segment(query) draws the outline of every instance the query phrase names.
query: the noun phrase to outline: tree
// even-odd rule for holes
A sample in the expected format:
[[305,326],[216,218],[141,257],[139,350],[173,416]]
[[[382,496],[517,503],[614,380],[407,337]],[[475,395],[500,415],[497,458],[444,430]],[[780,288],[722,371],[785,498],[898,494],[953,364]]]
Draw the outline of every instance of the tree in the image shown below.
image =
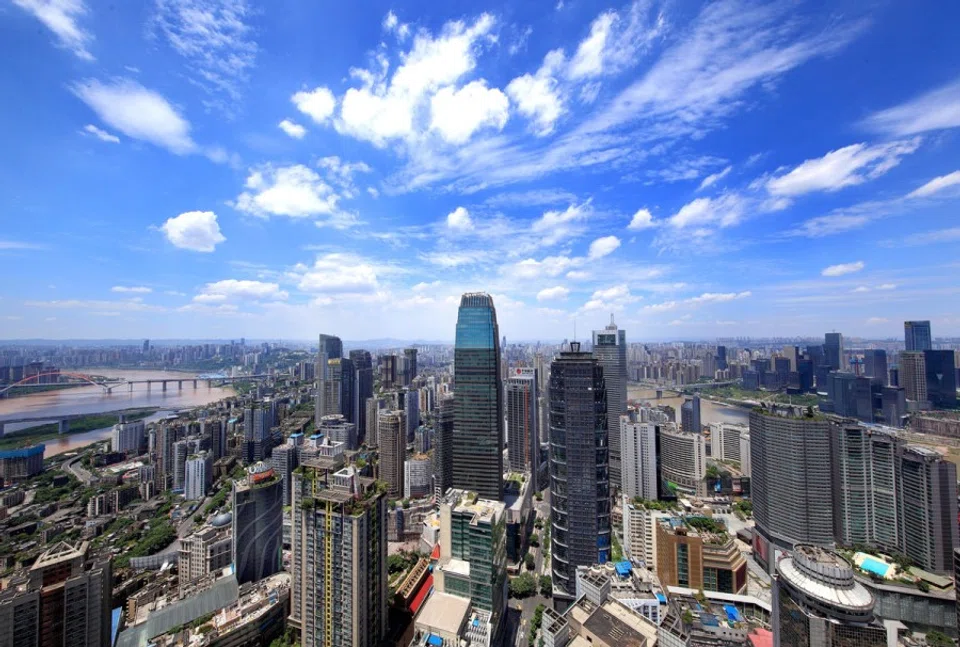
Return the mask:
[[546,575],[542,575],[539,579],[539,586],[541,595],[548,597],[552,596],[552,578]]
[[538,533],[533,533],[530,537],[529,542],[530,546],[534,547],[538,547],[540,544],[540,538]]
[[949,636],[937,630],[933,630],[926,634],[926,643],[931,647],[952,647],[955,643]]
[[511,597],[520,599],[528,597],[532,595],[536,592],[537,582],[534,576],[529,573],[524,573],[511,579],[509,585],[509,593]]
[[534,570],[535,566],[535,560],[532,554],[528,552],[525,556],[524,561],[526,569],[530,571]]
[[395,554],[388,557],[388,569],[390,574],[392,574],[404,571],[407,567],[408,561],[404,555],[400,554]]

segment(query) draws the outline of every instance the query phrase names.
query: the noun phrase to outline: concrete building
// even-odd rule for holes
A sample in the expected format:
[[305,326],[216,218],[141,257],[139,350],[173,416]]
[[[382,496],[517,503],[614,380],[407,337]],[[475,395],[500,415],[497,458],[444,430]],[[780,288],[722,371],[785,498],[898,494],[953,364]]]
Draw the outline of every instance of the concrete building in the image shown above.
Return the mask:
[[808,543],[832,547],[834,539],[830,424],[824,417],[798,415],[791,410],[765,409],[751,412],[749,421],[751,462],[751,487],[756,527],[754,535],[754,555],[772,572],[779,552],[792,549],[795,544]]
[[950,573],[953,567],[953,551],[959,544],[958,540],[957,473],[955,464],[947,460],[937,451],[923,447],[910,445],[904,448],[900,458],[900,471],[898,500],[903,536],[901,545],[903,553],[912,559],[924,569],[937,573]]
[[928,395],[927,390],[925,356],[923,351],[900,352],[898,360],[900,386],[904,388],[908,409],[914,410],[927,408]]
[[354,467],[348,466],[335,472],[305,464],[294,479],[294,491],[291,566],[292,580],[290,625],[299,631],[302,647],[318,647],[334,645],[352,645],[356,647],[377,647],[385,636],[387,625],[387,502],[385,488],[382,483],[359,476]]
[[385,407],[385,401],[381,398],[377,398],[371,397],[366,400],[366,417],[365,442],[368,447],[375,448],[379,446],[378,418],[379,411]]
[[282,480],[272,468],[263,463],[258,463],[248,468],[245,479],[234,482],[232,494],[232,531],[233,545],[232,550],[234,569],[239,583],[251,582],[262,579],[281,570],[283,488]]
[[191,444],[189,440],[184,439],[174,443],[173,450],[173,490],[182,492],[185,485],[186,465],[187,459],[191,453],[190,450]]
[[657,523],[656,570],[662,586],[676,586],[698,590],[737,594],[744,592],[747,585],[747,565],[734,540],[727,532],[723,524],[707,517],[670,517],[659,519]]
[[292,486],[293,472],[299,465],[300,448],[288,439],[287,444],[282,445],[274,449],[271,456],[273,468],[282,480],[283,494],[283,505],[287,506],[291,505],[292,497]]
[[202,500],[211,487],[213,480],[213,461],[208,452],[204,451],[197,454],[193,454],[187,458],[185,469],[184,490],[184,499],[189,500]]
[[685,494],[697,496],[706,496],[706,439],[701,433],[681,431],[672,423],[659,424],[660,478],[677,491]]
[[957,409],[957,372],[955,351],[951,350],[924,350],[924,363],[927,398],[933,408],[942,409]]
[[622,507],[624,553],[628,559],[637,562],[643,562],[648,568],[655,569],[657,558],[657,527],[660,519],[671,517],[671,512],[648,507],[643,503],[634,501],[624,497]]
[[330,414],[322,417],[319,425],[316,429],[317,433],[322,434],[333,442],[343,443],[346,450],[354,450],[358,448],[357,435],[357,429],[355,424],[349,421],[341,414]]
[[625,330],[618,329],[611,314],[611,322],[602,330],[593,331],[593,356],[601,365],[607,393],[607,418],[608,427],[610,484],[615,489],[620,489],[621,483],[620,416],[627,414],[627,346]]
[[455,408],[454,396],[451,392],[440,397],[435,422],[434,451],[434,463],[435,487],[438,498],[444,495],[453,484],[453,435]]
[[417,454],[412,456],[404,462],[404,484],[403,497],[409,499],[418,499],[427,496],[431,493],[431,484],[432,462],[430,456],[426,454]]
[[434,584],[436,591],[470,599],[475,608],[490,613],[491,635],[494,645],[501,631],[507,602],[505,507],[503,502],[477,498],[477,494],[453,488],[440,502],[440,558],[434,573]]
[[[329,360],[342,358],[342,342],[339,337],[325,334],[319,334],[318,351],[316,361],[315,376],[316,382],[315,425],[319,426],[321,417],[330,413],[337,413],[333,409],[339,409],[339,375],[336,386],[327,384],[333,379],[329,372]],[[331,401],[334,395],[336,396],[335,402]]]
[[230,565],[232,561],[232,539],[231,526],[232,516],[228,512],[213,518],[210,523],[192,534],[180,539],[178,555],[178,578],[181,591],[190,585]]
[[113,451],[131,455],[139,455],[145,448],[146,443],[145,426],[144,422],[142,421],[124,422],[116,424],[112,429],[111,444]]
[[634,422],[627,416],[620,417],[621,477],[622,494],[629,499],[636,497],[655,501],[658,497],[658,488],[657,423],[649,422]]
[[905,343],[905,350],[909,352],[921,352],[932,349],[932,338],[930,321],[904,321]]
[[506,427],[509,467],[511,471],[518,473],[528,473],[535,481],[539,466],[538,418],[539,418],[536,370],[532,368],[515,368],[510,373],[510,377],[505,381]]
[[720,422],[721,423],[710,423],[712,451],[713,457],[725,461],[733,462],[742,466],[744,457],[742,438],[745,436],[749,437],[749,426],[732,423]]
[[353,365],[356,380],[354,391],[354,416],[352,420],[356,425],[359,435],[363,440],[368,430],[368,401],[373,395],[374,382],[372,360],[370,353],[365,350],[350,350],[349,358]]
[[43,461],[45,449],[45,444],[36,444],[29,447],[0,451],[0,478],[5,484],[18,483],[29,479],[43,471]]
[[843,370],[844,367],[843,362],[844,354],[842,333],[825,333],[825,340],[823,346],[823,360],[824,364],[830,366],[831,370]]
[[868,377],[872,377],[880,379],[883,386],[889,385],[889,379],[886,350],[881,349],[869,349],[864,351],[864,375]]
[[495,307],[491,296],[484,293],[467,293],[462,296],[458,314],[454,355],[455,414],[454,419],[452,467],[454,487],[477,492],[483,497],[493,500],[503,500],[503,449],[504,444],[503,397],[500,339]]
[[379,447],[380,451],[379,476],[387,485],[387,494],[389,498],[396,499],[402,498],[404,493],[404,467],[406,452],[406,433],[405,412],[401,410],[385,410],[378,411]]
[[408,384],[415,380],[418,375],[418,348],[407,348],[403,350],[406,362],[405,383]]
[[474,608],[469,598],[434,591],[425,602],[414,621],[414,632],[412,645],[419,647],[489,647],[491,637],[490,616],[488,612]]
[[773,594],[773,635],[775,647],[884,647],[888,646],[887,629],[874,617],[874,599],[870,592],[855,579],[852,567],[840,555],[817,546],[798,545],[792,555],[782,557],[777,564],[777,574]]
[[551,365],[550,388],[550,471],[552,540],[551,561],[555,596],[571,598],[575,589],[575,571],[577,566],[604,563],[610,558],[611,532],[607,442],[606,393],[602,367],[590,353],[581,352],[579,343],[571,342],[569,351],[562,351]]
[[695,393],[692,398],[685,401],[681,406],[681,427],[683,431],[693,433],[700,433],[702,430],[700,397]]
[[88,543],[74,544],[59,542],[40,555],[28,570],[16,573],[10,578],[0,596],[0,644],[12,647],[107,647],[111,646],[112,571],[110,559],[94,559],[88,556]]

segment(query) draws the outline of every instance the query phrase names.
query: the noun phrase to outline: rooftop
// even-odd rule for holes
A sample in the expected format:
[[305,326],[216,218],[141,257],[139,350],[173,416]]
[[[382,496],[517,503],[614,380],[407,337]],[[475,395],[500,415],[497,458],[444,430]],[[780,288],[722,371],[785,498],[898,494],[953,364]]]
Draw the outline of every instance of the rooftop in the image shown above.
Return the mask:
[[808,545],[797,545],[792,556],[783,556],[777,564],[777,572],[789,584],[825,604],[854,611],[863,611],[871,609],[874,604],[873,596],[867,588],[855,580],[852,567],[843,557],[836,553],[822,548]]
[[469,599],[440,592],[434,592],[426,601],[415,621],[418,626],[429,631],[435,631],[450,634],[458,634],[465,621],[471,607]]
[[593,612],[583,625],[589,631],[603,640],[608,644],[620,647],[644,647],[649,644],[653,644],[657,639],[657,629],[654,624],[615,601],[607,601]]

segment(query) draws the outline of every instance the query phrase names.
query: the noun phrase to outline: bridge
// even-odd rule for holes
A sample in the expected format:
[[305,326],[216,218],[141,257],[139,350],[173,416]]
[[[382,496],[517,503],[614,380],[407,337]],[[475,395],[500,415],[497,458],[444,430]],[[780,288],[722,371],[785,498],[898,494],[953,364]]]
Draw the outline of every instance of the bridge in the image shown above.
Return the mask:
[[[271,375],[267,374],[246,375],[240,376],[203,375],[190,378],[171,378],[136,380],[128,380],[123,378],[111,379],[79,373],[59,372],[50,372],[34,375],[4,387],[0,391],[0,398],[8,396],[8,392],[12,389],[40,389],[55,385],[76,384],[76,382],[59,382],[59,377],[66,377],[99,387],[107,394],[112,394],[114,390],[126,386],[131,393],[134,389],[134,385],[146,384],[147,391],[151,391],[154,384],[159,384],[162,392],[166,392],[169,384],[176,384],[178,390],[182,390],[185,382],[194,389],[198,389],[198,383],[206,383],[207,388],[235,382],[264,380],[270,378],[281,378],[287,376],[282,374]],[[57,382],[39,383],[30,383],[37,381],[42,377],[58,376]]]

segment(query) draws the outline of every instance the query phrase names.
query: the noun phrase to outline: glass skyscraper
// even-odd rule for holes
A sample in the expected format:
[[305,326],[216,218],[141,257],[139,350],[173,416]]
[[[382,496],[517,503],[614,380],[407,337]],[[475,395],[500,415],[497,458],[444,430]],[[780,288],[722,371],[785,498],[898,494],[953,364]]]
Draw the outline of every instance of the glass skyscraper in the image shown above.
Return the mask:
[[932,349],[932,338],[930,321],[904,321],[905,341],[905,351],[917,351],[919,352]]
[[621,488],[620,416],[627,414],[627,367],[625,330],[618,329],[611,314],[611,323],[602,330],[593,332],[593,355],[602,366],[607,396],[607,416],[608,426],[610,482],[616,488]]
[[453,471],[453,487],[476,492],[484,499],[503,500],[503,453],[504,437],[502,407],[503,396],[499,334],[495,308],[491,296],[484,293],[466,293],[462,297],[457,320],[454,362],[455,413],[454,418],[452,463]]

